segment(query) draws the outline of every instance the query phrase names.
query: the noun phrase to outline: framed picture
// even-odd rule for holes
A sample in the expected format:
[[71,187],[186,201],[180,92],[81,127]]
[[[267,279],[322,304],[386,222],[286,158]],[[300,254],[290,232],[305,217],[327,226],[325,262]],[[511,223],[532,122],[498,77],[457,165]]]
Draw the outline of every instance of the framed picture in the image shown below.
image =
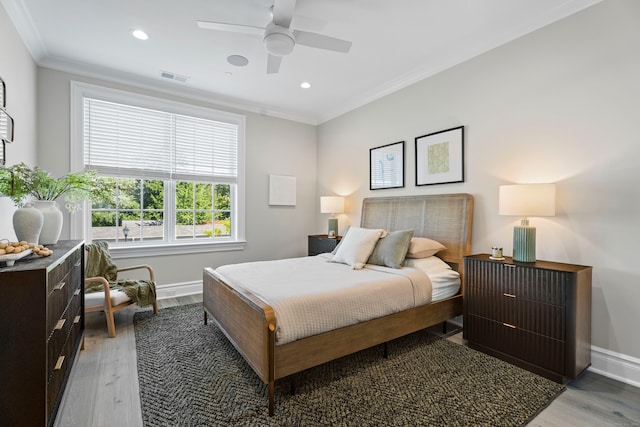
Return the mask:
[[3,142],[8,143],[13,142],[14,138],[14,121],[12,117],[7,114],[4,108],[0,107],[0,138]]
[[296,176],[273,175],[269,175],[269,205],[274,206],[296,206]]
[[458,127],[421,136],[415,138],[416,185],[417,186],[450,183],[464,182],[464,135],[463,137],[464,126]]
[[404,160],[404,153],[405,141],[402,141],[370,149],[370,190],[396,188],[400,188],[404,187],[404,177],[405,173]]
[[0,107],[4,108],[5,106],[6,108],[6,86],[4,81],[0,76]]

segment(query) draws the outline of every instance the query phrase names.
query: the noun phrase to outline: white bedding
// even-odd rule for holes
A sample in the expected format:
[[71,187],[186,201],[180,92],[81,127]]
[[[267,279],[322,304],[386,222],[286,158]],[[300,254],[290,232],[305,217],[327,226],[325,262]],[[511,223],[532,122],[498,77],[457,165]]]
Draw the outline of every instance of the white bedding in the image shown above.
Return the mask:
[[280,345],[299,339],[432,302],[432,281],[441,286],[450,273],[442,272],[434,275],[435,280],[431,280],[423,270],[414,268],[395,269],[367,264],[363,270],[353,270],[349,265],[327,262],[330,254],[322,254],[317,256],[227,265],[218,268],[214,272],[228,284],[248,290],[261,298],[273,308],[276,316],[276,343]]

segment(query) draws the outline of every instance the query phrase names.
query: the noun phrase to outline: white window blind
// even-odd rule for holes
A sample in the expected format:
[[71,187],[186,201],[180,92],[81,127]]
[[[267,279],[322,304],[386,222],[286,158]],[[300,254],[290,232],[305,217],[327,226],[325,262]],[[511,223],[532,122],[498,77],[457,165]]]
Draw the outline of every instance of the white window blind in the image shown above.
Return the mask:
[[84,165],[103,174],[147,178],[198,180],[224,182],[236,182],[238,173],[238,124],[204,119],[88,98],[84,98]]
[[178,115],[175,118],[175,179],[194,180],[206,177],[213,177],[219,182],[234,182],[237,175],[237,151],[238,125]]

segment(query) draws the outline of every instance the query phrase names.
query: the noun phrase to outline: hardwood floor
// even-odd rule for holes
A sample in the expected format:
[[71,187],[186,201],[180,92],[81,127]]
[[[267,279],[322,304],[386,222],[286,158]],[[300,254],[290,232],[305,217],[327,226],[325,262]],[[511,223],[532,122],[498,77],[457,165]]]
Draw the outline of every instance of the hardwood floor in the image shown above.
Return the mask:
[[[55,427],[101,427],[109,425],[128,427],[142,427],[136,361],[135,337],[133,327],[133,313],[142,309],[132,306],[116,313],[116,338],[108,338],[105,319],[103,313],[91,313],[86,316],[85,348],[80,354],[74,367],[55,423]],[[529,425],[533,427],[542,426],[640,426],[640,389],[607,378],[590,372],[585,372],[581,377],[567,385],[567,389],[547,408],[540,413]],[[202,294],[184,297],[159,300],[159,308],[202,302]],[[453,329],[446,334],[447,338],[462,345],[462,333]],[[433,327],[434,332],[441,333],[440,328]]]

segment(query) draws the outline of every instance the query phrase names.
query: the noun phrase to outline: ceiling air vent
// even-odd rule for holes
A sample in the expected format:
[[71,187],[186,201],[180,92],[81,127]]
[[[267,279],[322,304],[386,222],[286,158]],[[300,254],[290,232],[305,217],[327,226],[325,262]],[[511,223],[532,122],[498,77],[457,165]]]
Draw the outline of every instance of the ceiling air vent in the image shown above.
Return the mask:
[[161,71],[161,77],[181,82],[183,83],[187,81],[189,78],[188,76],[181,75],[169,72],[163,71]]

